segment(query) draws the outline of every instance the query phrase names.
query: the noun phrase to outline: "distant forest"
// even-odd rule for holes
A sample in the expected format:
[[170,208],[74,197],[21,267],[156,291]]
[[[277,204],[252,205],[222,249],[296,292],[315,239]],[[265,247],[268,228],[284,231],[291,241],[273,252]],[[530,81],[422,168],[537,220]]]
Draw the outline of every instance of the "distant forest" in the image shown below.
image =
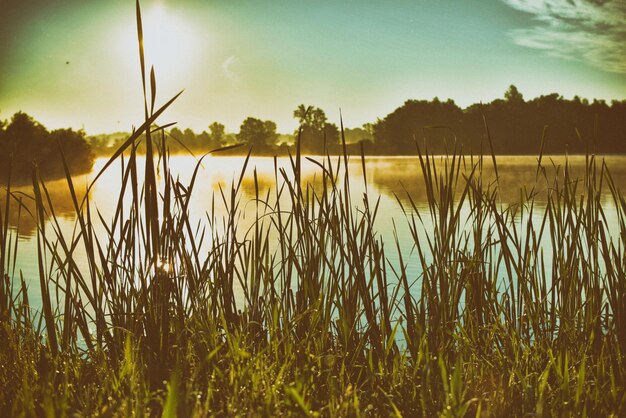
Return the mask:
[[84,131],[75,131],[71,129],[59,129],[50,131],[31,117],[23,112],[18,112],[8,121],[0,121],[0,181],[4,183],[10,178],[15,183],[22,183],[31,181],[34,167],[37,167],[40,178],[49,179],[63,177],[65,173],[62,161],[63,154],[71,174],[81,174],[91,171],[94,161],[94,154],[86,140]]
[[495,154],[537,154],[540,150],[543,137],[544,146],[543,151],[547,154],[562,154],[566,152],[579,155],[588,151],[605,154],[626,153],[626,100],[613,101],[610,105],[601,100],[590,101],[578,97],[568,100],[556,93],[542,96],[527,101],[513,84],[505,93],[504,97],[485,104],[474,104],[463,110],[450,100],[443,102],[435,98],[431,101],[410,100],[387,116],[373,125],[374,144],[372,148],[378,153],[391,154],[404,154],[415,149],[414,138],[428,146],[432,152],[441,152],[451,146],[453,138],[467,152],[477,152],[481,149],[488,153],[489,134]]
[[[511,85],[502,98],[488,103],[475,104],[463,109],[450,100],[410,100],[383,118],[357,128],[341,130],[335,123],[329,122],[323,110],[313,106],[300,105],[293,112],[293,116],[299,123],[300,129],[288,134],[278,134],[275,122],[249,117],[244,120],[237,133],[227,133],[223,124],[215,121],[200,133],[174,127],[167,131],[167,144],[171,153],[190,152],[200,155],[213,150],[238,144],[243,146],[223,152],[230,155],[246,153],[251,148],[254,155],[284,155],[295,152],[296,138],[300,137],[301,153],[313,155],[342,153],[342,136],[350,153],[359,153],[362,144],[367,155],[411,155],[416,153],[416,143],[434,153],[443,153],[457,146],[469,153],[491,153],[491,145],[495,154],[537,154],[542,146],[544,154],[581,154],[587,151],[603,154],[626,154],[626,100],[607,102],[600,100],[589,101],[575,96],[571,101],[555,93],[526,100],[515,86]],[[0,121],[0,180],[6,179],[10,160],[12,164],[14,178],[30,178],[34,161],[38,166],[43,177],[59,177],[64,175],[61,159],[61,148],[73,173],[82,173],[91,170],[95,156],[109,156],[130,135],[123,132],[86,137],[82,130],[62,129],[50,131],[24,113],[18,112],[8,121]],[[142,142],[138,142],[137,151],[143,152]]]
[[[435,154],[451,150],[455,144],[467,152],[490,152],[488,134],[495,153],[508,155],[537,154],[544,142],[543,152],[547,154],[582,154],[587,151],[604,154],[626,154],[626,100],[613,101],[609,104],[602,100],[591,101],[577,97],[566,99],[556,93],[541,96],[527,101],[515,86],[511,85],[502,98],[488,103],[474,104],[464,109],[451,100],[410,100],[383,118],[354,129],[346,128],[343,132],[349,153],[358,153],[362,142],[368,155],[411,155],[416,153],[416,142]],[[237,133],[227,133],[223,124],[214,121],[204,132],[196,133],[190,129],[169,129],[169,146],[172,153],[188,150],[197,153],[204,153],[217,148],[237,144],[245,145],[228,154],[246,153],[251,146],[255,155],[282,155],[295,151],[296,138],[300,135],[302,152],[306,154],[336,154],[342,151],[340,130],[336,124],[328,121],[324,111],[318,107],[301,105],[292,112],[302,128],[289,134],[277,134],[275,122],[246,117]],[[95,154],[106,155],[127,137],[127,132],[88,137]]]

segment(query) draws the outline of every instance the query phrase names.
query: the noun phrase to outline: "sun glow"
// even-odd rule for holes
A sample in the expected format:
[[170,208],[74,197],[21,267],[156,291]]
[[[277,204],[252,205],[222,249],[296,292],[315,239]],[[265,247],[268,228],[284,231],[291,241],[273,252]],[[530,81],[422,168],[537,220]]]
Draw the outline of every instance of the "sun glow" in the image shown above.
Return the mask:
[[[161,4],[158,4],[146,10],[142,16],[145,61],[147,70],[153,66],[156,73],[159,86],[165,84],[177,89],[188,87],[185,82],[196,64],[200,43],[205,49],[208,39],[200,39],[200,32],[194,25],[192,21],[181,14]],[[122,29],[117,42],[121,46],[122,60],[126,63],[136,67],[138,59],[137,43],[128,40],[137,39],[135,22],[128,22],[132,24]]]

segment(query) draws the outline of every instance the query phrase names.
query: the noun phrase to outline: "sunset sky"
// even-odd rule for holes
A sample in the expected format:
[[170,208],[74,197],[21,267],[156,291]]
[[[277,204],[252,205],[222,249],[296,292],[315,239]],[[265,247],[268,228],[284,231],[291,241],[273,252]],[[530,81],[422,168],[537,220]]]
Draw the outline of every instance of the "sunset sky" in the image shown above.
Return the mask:
[[[609,100],[626,98],[626,3],[622,0],[594,1],[563,0],[365,1],[259,1],[142,0],[141,4],[144,17],[147,62],[155,66],[158,87],[157,102],[162,104],[181,89],[186,90],[160,122],[178,121],[180,126],[202,131],[213,121],[223,122],[229,131],[236,131],[246,116],[275,120],[281,133],[294,130],[293,109],[301,103],[323,107],[331,121],[338,122],[341,107],[346,126],[354,127],[383,117],[409,99],[453,98],[460,106],[501,97],[509,84],[515,84],[527,99],[550,92]],[[141,123],[143,112],[133,0],[0,0],[0,120],[22,109],[49,127],[83,127],[90,134],[129,130]]]

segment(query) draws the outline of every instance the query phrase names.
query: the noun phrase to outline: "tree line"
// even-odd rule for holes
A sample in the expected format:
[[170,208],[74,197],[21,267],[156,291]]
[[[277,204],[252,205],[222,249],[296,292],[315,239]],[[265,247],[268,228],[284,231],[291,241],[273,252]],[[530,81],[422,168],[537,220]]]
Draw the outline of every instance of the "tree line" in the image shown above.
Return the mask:
[[[336,124],[329,122],[324,111],[314,106],[299,105],[292,113],[300,128],[288,134],[279,134],[273,121],[249,117],[242,122],[238,133],[227,133],[223,124],[214,121],[205,131],[198,134],[189,129],[181,130],[175,127],[169,131],[169,146],[172,153],[188,150],[201,153],[226,146],[238,144],[244,145],[228,153],[246,153],[251,146],[254,155],[284,155],[295,152],[296,138],[300,138],[301,153],[318,155],[342,153],[342,133],[350,153],[359,153],[361,143],[369,155],[415,155],[417,145],[426,147],[433,153],[443,153],[455,146],[463,148],[465,152],[490,152],[513,155],[538,153],[541,149],[545,154],[583,153],[587,151],[607,154],[626,153],[626,100],[613,101],[609,104],[602,100],[591,101],[577,97],[566,99],[557,93],[547,94],[527,101],[515,86],[511,85],[502,98],[461,108],[452,100],[409,100],[389,114],[359,128],[340,130]],[[106,135],[89,139],[96,153],[105,153],[128,135],[118,133],[118,139]]]
[[63,155],[71,174],[80,174],[88,172],[92,169],[94,161],[94,155],[85,137],[85,132],[81,130],[77,131],[70,129],[58,129],[50,131],[41,124],[28,115],[22,112],[18,112],[8,121],[0,121],[0,181],[5,182],[10,178],[17,183],[23,183],[32,180],[33,170],[37,166],[39,175],[45,179],[59,178],[65,175],[62,159]]
[[[295,152],[296,138],[300,139],[301,153],[310,155],[335,154],[343,152],[342,137],[349,153],[359,153],[362,145],[368,155],[410,155],[416,153],[416,146],[427,147],[432,153],[443,153],[455,146],[463,148],[464,152],[507,154],[536,154],[541,150],[546,154],[583,153],[587,151],[606,154],[626,154],[626,100],[613,101],[609,104],[602,100],[566,99],[555,93],[526,100],[515,86],[511,85],[502,98],[461,108],[453,100],[409,100],[383,118],[357,128],[341,130],[335,123],[329,122],[324,111],[319,107],[300,105],[293,111],[293,117],[298,121],[299,129],[287,134],[278,134],[275,122],[252,117],[244,119],[237,133],[228,133],[222,123],[214,122],[199,134],[189,129],[170,128],[167,132],[167,145],[171,153],[190,152],[198,154],[238,144],[243,146],[227,150],[226,154],[246,154],[251,147],[254,155],[286,155]],[[59,150],[62,150],[74,174],[91,170],[95,155],[109,155],[128,138],[128,133],[122,132],[86,137],[84,132],[64,129],[50,131],[23,112],[18,112],[8,121],[0,121],[0,180],[7,177],[7,168],[11,160],[15,178],[30,178],[33,161],[37,164],[43,176],[56,177],[64,175]],[[139,141],[136,150],[141,153],[144,145]]]
[[545,95],[526,101],[515,86],[511,85],[502,98],[485,104],[481,103],[462,109],[451,100],[441,101],[436,98],[431,101],[408,100],[400,107],[373,125],[374,151],[383,154],[403,154],[415,152],[415,143],[428,147],[432,152],[443,152],[454,143],[468,152],[490,151],[488,147],[492,146],[495,154],[537,154],[543,146],[543,153],[550,154],[597,152],[602,153],[626,153],[626,100],[614,101],[609,105],[603,100],[589,101],[578,97],[568,100],[556,93]]
[[[188,128],[183,130],[173,127],[167,131],[167,145],[170,152],[175,153],[193,152],[202,154],[209,151],[237,145],[242,145],[238,148],[228,150],[225,154],[246,154],[251,147],[255,155],[286,155],[294,150],[297,138],[300,138],[302,153],[312,155],[323,155],[327,152],[336,153],[340,151],[340,130],[336,124],[329,122],[324,111],[318,107],[299,105],[293,112],[293,117],[299,121],[299,128],[288,134],[278,133],[276,123],[272,121],[251,117],[244,119],[237,133],[226,132],[225,126],[218,122],[214,122],[209,125],[207,130],[197,133]],[[105,134],[89,137],[89,142],[96,155],[109,155],[128,138],[128,133],[121,132],[110,134]],[[371,130],[364,128],[345,128],[343,134],[348,144],[356,144],[362,141],[372,142]],[[141,153],[144,149],[140,142],[136,151]]]

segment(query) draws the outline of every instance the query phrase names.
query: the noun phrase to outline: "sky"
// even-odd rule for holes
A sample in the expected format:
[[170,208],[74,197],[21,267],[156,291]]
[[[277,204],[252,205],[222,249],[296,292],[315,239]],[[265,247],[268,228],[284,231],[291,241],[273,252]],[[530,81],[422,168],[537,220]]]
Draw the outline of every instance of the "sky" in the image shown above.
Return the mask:
[[[215,120],[224,124],[233,133],[247,116],[276,121],[280,132],[289,133],[297,127],[292,111],[301,103],[323,108],[331,122],[339,123],[340,108],[345,126],[354,127],[382,118],[409,99],[451,98],[462,107],[502,97],[509,85],[514,83],[527,99],[556,91],[569,99],[575,95],[591,99],[626,100],[626,2],[622,0],[383,0],[316,0],[228,0],[142,0],[141,4],[147,64],[154,66],[157,80],[157,106],[184,89],[183,93],[159,121],[163,124],[176,121],[180,127],[202,132]],[[134,0],[0,0],[0,119],[9,119],[14,112],[24,111],[49,128],[71,127],[92,134],[129,130],[143,122],[143,100],[139,65]]]

